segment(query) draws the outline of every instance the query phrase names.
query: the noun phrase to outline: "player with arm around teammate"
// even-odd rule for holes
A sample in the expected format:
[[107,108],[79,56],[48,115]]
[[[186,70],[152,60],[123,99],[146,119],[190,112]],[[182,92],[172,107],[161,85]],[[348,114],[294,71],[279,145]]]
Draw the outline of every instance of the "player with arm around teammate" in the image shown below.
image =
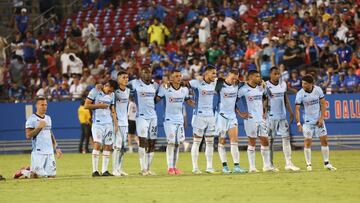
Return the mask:
[[[312,137],[315,136],[320,138],[321,146],[321,151],[323,156],[324,164],[324,168],[333,171],[337,169],[330,164],[329,159],[329,148],[327,140],[327,132],[325,124],[324,119],[326,108],[326,103],[322,89],[319,87],[314,85],[314,78],[310,75],[305,75],[302,79],[302,89],[296,94],[296,98],[295,102],[296,106],[296,119],[298,130],[299,132],[303,132],[304,138],[304,153],[307,166],[307,171],[312,171],[311,158],[311,149]],[[300,109],[302,106],[304,109],[304,113],[303,118],[305,123],[301,124],[300,117]]]

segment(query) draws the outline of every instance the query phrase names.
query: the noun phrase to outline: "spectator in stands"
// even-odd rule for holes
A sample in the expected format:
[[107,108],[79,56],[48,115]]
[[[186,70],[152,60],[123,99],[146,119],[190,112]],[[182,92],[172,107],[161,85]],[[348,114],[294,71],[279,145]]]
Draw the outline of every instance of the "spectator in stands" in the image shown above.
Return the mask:
[[199,16],[201,20],[199,27],[198,35],[199,37],[199,42],[202,43],[207,43],[209,39],[211,36],[210,22],[208,18],[206,13],[204,12],[200,12]]
[[289,79],[289,74],[287,70],[286,69],[284,64],[280,64],[279,67],[281,76],[281,80],[287,82]]
[[117,80],[117,76],[120,71],[121,70],[120,65],[117,61],[114,65],[114,68],[111,72],[111,76],[112,80]]
[[190,71],[191,75],[198,75],[202,72],[201,68],[202,70],[202,64],[200,63],[198,58],[194,58],[192,62],[192,65],[190,67]]
[[6,57],[7,59],[6,52],[6,48],[8,44],[7,40],[1,36],[0,37],[0,67],[2,67],[6,62]]
[[217,29],[219,30],[224,26],[229,34],[232,31],[236,23],[236,22],[233,18],[229,17],[225,17],[225,15],[226,14],[222,13],[219,15],[219,19],[217,25]]
[[19,56],[15,56],[11,61],[10,65],[9,66],[10,73],[11,79],[14,82],[18,84],[23,84],[22,77],[23,79],[23,74],[25,69],[25,65],[22,58]]
[[8,92],[8,95],[10,102],[18,102],[24,99],[25,95],[25,87],[21,85],[19,85],[15,82],[13,82],[12,81],[11,86]]
[[32,33],[29,31],[27,31],[26,34],[26,38],[24,41],[23,45],[24,61],[27,63],[35,63],[37,59],[36,58],[36,49],[37,49],[39,45],[37,40],[33,38]]
[[355,75],[354,70],[354,68],[350,67],[347,72],[347,74],[344,79],[343,84],[345,88],[345,92],[347,93],[351,93],[358,92],[360,91],[360,80],[359,76]]
[[291,71],[291,73],[290,77],[288,81],[288,89],[290,93],[297,93],[297,91],[298,91],[302,88],[301,83],[301,79],[298,74],[298,71],[295,69]]
[[165,38],[166,36],[170,36],[170,32],[166,26],[161,23],[159,19],[155,18],[152,25],[151,24],[147,31],[148,35],[149,42],[151,45],[154,41],[155,42],[160,46],[166,45],[165,44]]
[[50,38],[51,37],[55,37],[60,31],[61,27],[56,18],[52,18],[50,21],[50,23],[48,23],[48,28]]
[[88,65],[93,64],[94,64],[95,61],[99,56],[103,49],[101,41],[96,37],[95,38],[95,33],[90,33],[89,38],[86,42],[85,45],[88,49],[89,51],[89,58]]
[[54,77],[59,73],[58,69],[56,65],[56,59],[52,54],[51,56],[50,52],[46,51],[45,53],[44,51],[44,55],[46,62],[46,67],[44,67],[44,70],[48,73],[49,73]]
[[132,29],[131,36],[132,40],[136,42],[136,43],[143,42],[147,42],[148,38],[148,27],[144,18],[140,18],[140,20],[138,24]]
[[148,57],[150,51],[148,47],[146,46],[146,42],[144,41],[140,41],[140,46],[137,52],[137,57],[141,57],[139,58],[143,59],[145,58]]
[[0,67],[0,99],[3,99],[4,95],[4,91],[5,79],[5,67],[1,66]]
[[225,54],[225,52],[219,48],[217,43],[213,43],[212,47],[208,50],[208,55],[207,60],[209,64],[213,64],[214,65],[216,61],[217,61],[219,57]]
[[63,82],[61,85],[60,90],[60,97],[62,100],[66,100],[70,98],[69,86],[67,82]]
[[12,56],[17,55],[21,57],[23,57],[24,54],[23,49],[23,42],[22,38],[21,33],[17,32],[19,33],[16,33],[14,41],[11,42],[11,46]]
[[83,70],[83,63],[80,58],[79,58],[75,55],[74,54],[70,54],[69,56],[68,67],[68,71],[70,74],[71,75],[76,75],[81,76],[83,71],[82,68]]
[[284,63],[288,70],[290,71],[294,70],[298,70],[304,63],[303,59],[303,55],[304,55],[300,47],[297,46],[297,43],[295,39],[293,38],[291,39],[290,39],[288,43],[288,47],[285,50],[284,56],[283,57]]
[[81,36],[83,41],[86,42],[88,38],[89,38],[91,33],[95,33],[96,36],[96,32],[97,33],[95,28],[93,24],[88,22],[88,21],[85,20],[83,23],[83,28],[81,32],[82,33]]
[[305,41],[306,48],[305,49],[305,60],[307,65],[310,66],[316,66],[320,65],[318,63],[319,59],[320,51],[317,45],[314,41],[314,38],[311,37],[311,38],[303,40]]
[[336,56],[337,64],[339,68],[345,63],[349,63],[351,61],[352,53],[353,53],[352,48],[343,41],[340,41],[340,45],[337,49],[336,52]]
[[38,89],[36,93],[36,96],[39,97],[47,97],[51,95],[50,93],[50,89],[49,89],[47,84],[46,81],[42,81],[41,86],[42,87]]
[[80,27],[78,25],[76,21],[72,21],[70,28],[70,30],[71,36],[77,38],[77,37],[81,37],[82,35],[82,31]]
[[[81,125],[81,136],[79,146],[79,153],[88,153],[90,152],[89,148],[89,144],[91,135],[91,115],[90,110],[84,108],[84,105],[85,101],[83,98],[81,101],[81,104],[78,109],[78,118]],[[85,144],[83,148],[83,146],[85,140]]]
[[80,100],[82,98],[84,91],[85,90],[83,85],[81,83],[80,85],[80,80],[79,76],[75,76],[73,77],[72,86],[71,84],[69,92],[71,97],[73,101],[78,100]]
[[337,70],[336,72],[334,69],[334,67],[328,65],[326,74],[323,78],[324,82],[323,81],[322,87],[326,92],[328,94],[335,93],[339,91],[340,83],[340,77]]
[[27,30],[29,22],[29,16],[27,14],[27,9],[22,7],[20,15],[17,15],[15,21],[15,28],[20,34],[21,32],[22,37],[25,38],[25,34]]
[[61,67],[61,73],[64,75],[68,75],[69,71],[68,73],[68,66],[70,62],[69,56],[71,56],[69,55],[74,53],[70,53],[70,52],[69,48],[66,47],[60,57]]

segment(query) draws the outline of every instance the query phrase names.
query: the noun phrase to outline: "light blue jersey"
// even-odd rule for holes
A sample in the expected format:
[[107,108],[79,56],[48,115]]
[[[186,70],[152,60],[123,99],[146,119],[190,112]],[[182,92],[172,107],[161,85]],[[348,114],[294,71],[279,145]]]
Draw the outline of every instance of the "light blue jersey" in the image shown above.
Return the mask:
[[227,84],[223,79],[222,81],[218,80],[217,88],[216,91],[217,91],[219,95],[219,99],[216,111],[222,116],[228,119],[236,119],[235,108],[236,101],[239,88],[239,85],[233,85]]
[[247,108],[247,112],[251,115],[252,118],[247,119],[248,121],[257,122],[262,122],[263,120],[263,98],[265,95],[265,89],[260,86],[252,87],[248,85],[250,84],[246,84],[240,88],[238,92],[238,97],[241,99],[245,100]]
[[285,98],[285,94],[287,90],[287,86],[285,82],[283,81],[278,81],[280,82],[276,85],[267,80],[266,85],[266,93],[268,100],[268,111],[267,115],[269,119],[274,120],[281,120],[286,119],[286,111]]
[[295,104],[303,106],[304,110],[304,116],[303,114],[304,122],[307,124],[316,124],[320,117],[321,116],[320,99],[324,98],[324,96],[323,92],[321,88],[317,86],[314,86],[312,91],[311,92],[307,92],[303,89],[301,89],[298,93],[297,91],[296,97]]
[[180,87],[179,89],[175,89],[172,85],[168,88],[160,87],[159,90],[158,96],[165,99],[165,122],[167,122],[179,124],[183,124],[184,122],[183,108],[184,102],[185,100],[189,99],[189,91],[187,87]]
[[123,91],[120,89],[118,89],[114,92],[115,96],[115,107],[117,115],[118,121],[118,125],[121,126],[128,126],[128,108],[129,100],[130,90],[131,89],[127,88]]
[[112,124],[113,122],[112,115],[110,107],[115,104],[114,99],[115,98],[114,93],[106,94],[101,90],[96,89],[98,88],[93,88],[89,93],[87,97],[88,99],[92,100],[94,104],[99,104],[104,103],[102,104],[107,104],[110,106],[106,109],[97,109],[93,110],[92,119],[94,124]]
[[155,109],[155,98],[157,90],[159,85],[155,83],[146,84],[141,80],[136,79],[129,82],[129,86],[133,95],[135,99],[135,102],[137,106],[137,117],[142,117],[146,119],[156,118],[157,117]]
[[207,83],[203,80],[198,80],[194,79],[188,82],[193,90],[194,90],[195,94],[195,98],[196,106],[193,114],[205,117],[209,117],[214,116],[215,107],[214,102],[216,92],[215,89],[217,81],[211,82],[212,83]]
[[38,135],[32,138],[32,151],[37,153],[40,154],[53,154],[54,152],[51,135],[52,121],[50,116],[46,115],[44,116],[46,117],[41,117],[36,114],[32,114],[27,120],[25,126],[26,129],[34,129],[38,126],[40,121],[44,120],[46,122],[46,126],[38,133]]

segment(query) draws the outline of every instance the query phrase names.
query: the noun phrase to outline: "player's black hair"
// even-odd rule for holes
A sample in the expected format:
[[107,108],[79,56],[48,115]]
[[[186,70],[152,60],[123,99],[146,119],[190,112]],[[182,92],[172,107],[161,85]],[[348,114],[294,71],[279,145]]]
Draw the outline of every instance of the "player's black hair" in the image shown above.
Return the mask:
[[313,79],[312,75],[309,74],[305,75],[302,79],[302,81],[304,81],[308,83],[313,84],[314,82],[314,77]]
[[233,69],[228,72],[236,75],[239,75],[239,71],[235,69]]
[[204,70],[204,72],[212,70],[216,70],[216,68],[215,67],[211,65],[207,65]]
[[118,83],[114,80],[110,80],[106,83],[110,83],[109,84],[114,90],[117,89],[118,89]]
[[259,72],[256,70],[252,70],[248,71],[248,76],[250,76],[254,74],[258,74]]
[[275,66],[274,66],[270,69],[270,73],[274,71],[275,70],[279,70],[279,68]]
[[117,75],[118,76],[126,74],[128,74],[126,71],[122,70],[120,70]]

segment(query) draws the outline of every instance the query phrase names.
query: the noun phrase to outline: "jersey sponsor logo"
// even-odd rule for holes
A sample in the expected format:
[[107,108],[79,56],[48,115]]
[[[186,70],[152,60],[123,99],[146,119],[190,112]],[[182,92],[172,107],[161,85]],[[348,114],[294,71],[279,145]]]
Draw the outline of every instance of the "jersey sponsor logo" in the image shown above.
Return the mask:
[[140,96],[143,97],[155,97],[155,93],[153,92],[140,92]]
[[207,96],[205,95],[210,96],[211,96],[215,94],[215,91],[212,91],[202,90],[201,93],[203,96]]
[[304,104],[304,106],[309,106],[314,105],[319,103],[319,100],[317,99],[315,100],[307,101],[303,102]]
[[262,100],[262,95],[257,95],[253,96],[249,96],[247,97],[249,102],[250,101]]
[[233,93],[224,93],[224,98],[232,98],[237,97],[237,93],[235,92]]
[[276,97],[284,97],[284,93],[270,93],[271,97],[275,98]]
[[179,98],[169,97],[169,102],[172,103],[182,103],[183,102],[183,98]]
[[122,99],[117,99],[117,102],[122,103],[127,103],[128,101],[128,99],[120,98]]

